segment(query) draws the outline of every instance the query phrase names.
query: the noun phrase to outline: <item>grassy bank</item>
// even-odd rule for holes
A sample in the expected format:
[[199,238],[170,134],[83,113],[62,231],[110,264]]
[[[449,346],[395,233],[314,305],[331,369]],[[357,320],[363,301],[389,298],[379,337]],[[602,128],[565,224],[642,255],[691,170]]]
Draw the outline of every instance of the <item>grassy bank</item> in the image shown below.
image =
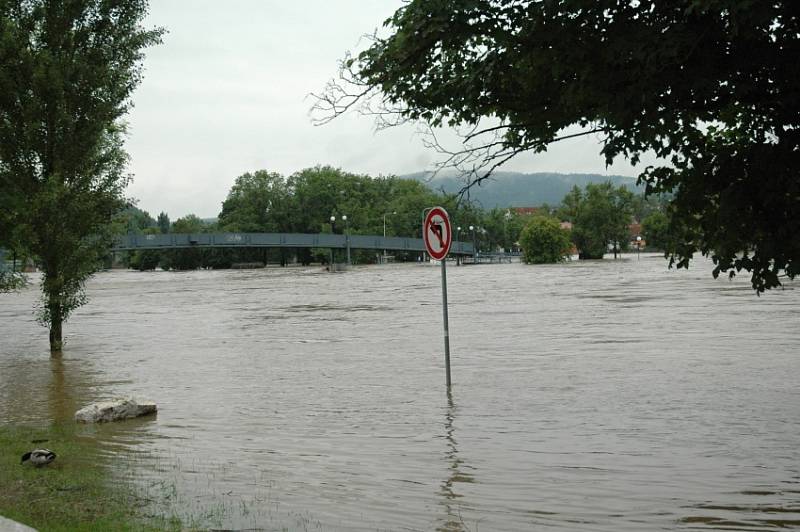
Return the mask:
[[[154,501],[150,494],[143,494],[132,485],[113,477],[108,465],[103,461],[93,440],[81,435],[74,423],[43,428],[0,426],[0,515],[44,531],[149,530],[181,530],[180,520],[163,516],[145,515],[145,508]],[[57,453],[57,459],[50,465],[40,468],[20,464],[21,454],[39,447],[45,447]]]

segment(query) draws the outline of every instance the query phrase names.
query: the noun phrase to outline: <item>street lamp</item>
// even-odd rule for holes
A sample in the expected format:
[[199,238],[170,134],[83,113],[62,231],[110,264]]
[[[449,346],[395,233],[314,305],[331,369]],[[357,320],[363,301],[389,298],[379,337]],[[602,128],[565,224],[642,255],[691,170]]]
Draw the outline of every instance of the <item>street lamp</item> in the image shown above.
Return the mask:
[[477,263],[477,250],[476,235],[475,228],[472,224],[471,226],[470,224],[469,229],[472,233],[473,239],[473,263]]
[[640,260],[640,255],[642,238],[641,236],[637,236],[636,238],[637,248],[637,260]]
[[347,264],[351,266],[350,244],[349,240],[349,236],[347,220],[348,220],[347,215],[342,215],[342,219],[345,223],[345,236],[346,240],[347,260]]
[[[334,270],[334,250],[332,246],[330,249],[330,271],[333,272]],[[335,225],[336,217],[332,214],[329,219],[331,223],[331,228],[332,234],[335,234]]]
[[[462,251],[461,246],[459,240],[459,235],[461,230],[461,226],[457,226],[456,229],[456,236],[455,241],[459,243],[459,247],[458,252]],[[459,252],[456,256],[456,266],[459,266],[461,263],[461,255]]]
[[[503,249],[505,253],[510,253],[512,246],[510,237],[508,229],[508,224],[509,220],[513,217],[510,210],[507,210],[504,216],[504,224],[503,245]],[[508,248],[506,248],[506,244],[508,244]]]
[[[386,235],[386,217],[389,215],[395,215],[398,213],[395,211],[390,212],[392,213],[384,213],[383,216],[383,237],[385,241]],[[383,250],[383,255],[382,259],[385,261],[387,253],[386,249]]]

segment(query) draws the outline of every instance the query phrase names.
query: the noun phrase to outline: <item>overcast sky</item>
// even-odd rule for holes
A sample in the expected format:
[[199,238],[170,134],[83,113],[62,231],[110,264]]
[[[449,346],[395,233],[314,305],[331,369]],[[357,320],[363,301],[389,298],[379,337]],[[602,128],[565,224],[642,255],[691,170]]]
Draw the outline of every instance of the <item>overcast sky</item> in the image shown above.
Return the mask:
[[[314,101],[307,94],[320,91],[337,70],[337,63],[348,50],[357,51],[367,46],[361,36],[372,32],[403,3],[399,0],[227,0],[151,0],[151,11],[145,26],[162,26],[168,31],[161,45],[147,50],[144,79],[134,96],[135,107],[128,117],[130,129],[127,145],[134,181],[127,194],[139,200],[139,206],[154,216],[165,210],[173,220],[190,212],[203,217],[216,217],[235,178],[245,172],[264,169],[286,175],[319,164],[329,164],[354,173],[397,175],[430,169],[437,155],[426,149],[412,126],[376,132],[372,119],[356,115],[342,117],[325,126],[313,126],[308,112]],[[597,138],[586,138],[554,145],[548,153],[526,156],[506,165],[503,169],[527,172],[570,172],[635,175],[636,170],[624,163],[605,169]]]

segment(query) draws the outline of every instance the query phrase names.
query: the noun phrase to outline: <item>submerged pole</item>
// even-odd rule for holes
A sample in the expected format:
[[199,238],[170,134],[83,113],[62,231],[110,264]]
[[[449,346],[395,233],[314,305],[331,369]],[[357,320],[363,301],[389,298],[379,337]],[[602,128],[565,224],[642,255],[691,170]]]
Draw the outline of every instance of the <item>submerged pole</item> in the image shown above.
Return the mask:
[[444,337],[445,358],[446,376],[446,385],[449,393],[451,385],[450,357],[449,334],[449,325],[448,310],[447,293],[446,270],[446,257],[441,260],[442,297],[443,303],[443,315]]

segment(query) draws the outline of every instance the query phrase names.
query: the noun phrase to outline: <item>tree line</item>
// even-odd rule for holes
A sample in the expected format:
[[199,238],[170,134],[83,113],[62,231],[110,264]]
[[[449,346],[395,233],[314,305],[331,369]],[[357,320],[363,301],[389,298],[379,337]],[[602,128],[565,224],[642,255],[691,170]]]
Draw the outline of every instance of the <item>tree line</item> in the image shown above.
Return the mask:
[[[663,198],[637,196],[623,186],[615,187],[610,183],[590,184],[583,190],[575,186],[558,206],[539,206],[534,215],[509,208],[484,209],[455,195],[431,190],[418,180],[353,174],[330,166],[320,166],[300,171],[287,177],[264,170],[245,173],[235,179],[216,221],[207,223],[192,213],[170,223],[169,214],[162,212],[156,218],[134,207],[128,207],[117,224],[117,232],[135,234],[236,232],[331,233],[420,237],[423,211],[434,205],[443,205],[450,215],[455,239],[473,243],[479,252],[522,251],[528,262],[556,262],[576,248],[581,259],[602,258],[611,243],[612,251],[621,252],[627,249],[631,236],[629,227],[633,220],[644,220],[645,234],[651,249],[660,247],[661,237],[651,230],[657,220],[665,218]],[[139,270],[165,269],[228,268],[238,263],[327,263],[331,256],[327,249],[265,249],[206,248],[202,249],[146,250],[127,253],[123,258],[126,265]],[[528,226],[542,218],[549,218],[563,234],[560,238],[566,242],[555,256],[537,250],[535,241],[521,237]],[[372,251],[352,250],[353,263],[375,263],[379,258]],[[418,252],[398,252],[395,259],[400,261],[419,260]],[[558,222],[568,222],[572,230],[563,230]]]
[[[504,209],[485,210],[468,202],[461,201],[457,195],[430,190],[425,184],[418,181],[389,176],[374,177],[352,173],[328,166],[318,166],[299,171],[287,177],[264,170],[244,173],[235,179],[215,222],[207,223],[194,214],[186,215],[170,223],[168,214],[161,212],[156,220],[146,212],[133,207],[128,208],[117,223],[118,233],[150,234],[174,232],[179,233],[235,232],[332,233],[358,235],[383,235],[421,238],[423,211],[437,204],[445,207],[450,215],[454,230],[454,238],[474,242],[484,249],[513,249],[523,222],[522,216]],[[166,269],[227,268],[236,263],[267,262],[285,264],[294,261],[307,265],[313,262],[323,263],[330,260],[329,250],[299,249],[187,249],[183,250],[149,250],[132,252],[125,259],[132,268],[144,270],[160,267]],[[353,250],[352,259],[355,263],[371,263],[378,259],[372,251]],[[396,252],[395,260],[417,260],[419,252]]]

